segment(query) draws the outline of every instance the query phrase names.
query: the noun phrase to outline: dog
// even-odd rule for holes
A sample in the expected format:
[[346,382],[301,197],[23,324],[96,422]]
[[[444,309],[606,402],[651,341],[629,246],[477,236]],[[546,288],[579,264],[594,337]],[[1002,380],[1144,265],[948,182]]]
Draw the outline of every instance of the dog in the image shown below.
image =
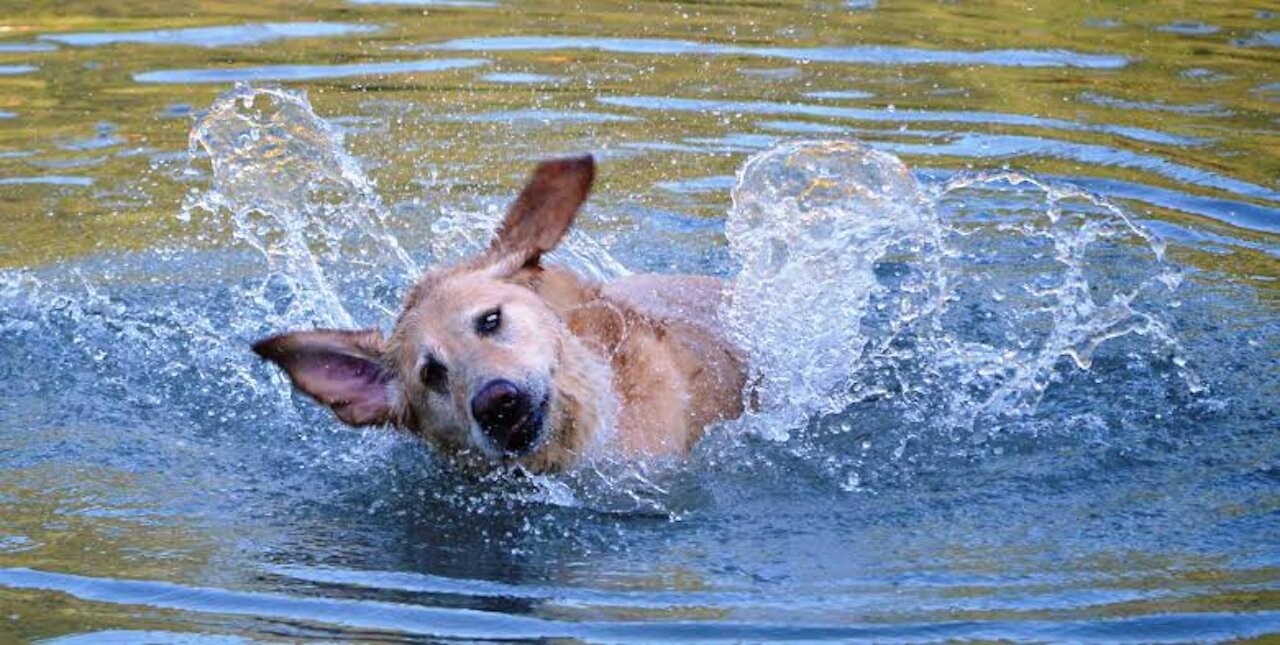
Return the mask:
[[467,468],[485,470],[516,465],[533,472],[555,472],[607,454],[633,459],[682,455],[691,450],[709,424],[741,416],[746,375],[744,358],[726,337],[716,315],[725,293],[720,279],[704,276],[643,274],[604,283],[590,281],[565,268],[545,265],[541,259],[563,239],[588,194],[595,175],[594,159],[590,155],[542,162],[510,208],[486,252],[456,265],[429,270],[410,291],[388,338],[376,329],[296,331],[255,342],[253,351],[284,369],[294,386],[330,408],[342,422],[352,426],[391,425],[424,438],[439,454]]

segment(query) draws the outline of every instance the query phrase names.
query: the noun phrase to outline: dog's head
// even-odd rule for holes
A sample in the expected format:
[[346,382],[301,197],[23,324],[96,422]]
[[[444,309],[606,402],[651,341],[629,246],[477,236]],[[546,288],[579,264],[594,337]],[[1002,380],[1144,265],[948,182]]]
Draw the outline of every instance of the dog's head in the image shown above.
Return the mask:
[[350,331],[321,330],[286,333],[255,343],[254,351],[285,369],[295,386],[332,409],[341,421],[354,426],[393,424],[423,435],[439,448],[454,455],[470,455],[468,462],[494,463],[513,460],[543,468],[562,466],[561,458],[538,454],[555,452],[552,444],[570,441],[565,435],[573,422],[571,406],[557,386],[566,351],[567,326],[535,288],[542,277],[541,256],[556,246],[569,228],[590,187],[594,173],[593,160],[589,156],[542,163],[510,209],[487,252],[467,262],[428,272],[409,294],[389,340],[376,330]]

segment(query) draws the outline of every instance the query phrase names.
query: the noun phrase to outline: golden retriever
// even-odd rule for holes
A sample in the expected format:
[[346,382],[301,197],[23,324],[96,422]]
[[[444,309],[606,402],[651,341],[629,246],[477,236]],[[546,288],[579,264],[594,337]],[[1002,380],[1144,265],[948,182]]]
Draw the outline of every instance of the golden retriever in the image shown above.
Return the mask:
[[514,463],[536,472],[561,470],[587,459],[610,453],[629,458],[684,454],[695,444],[708,424],[741,415],[745,375],[743,358],[723,335],[717,317],[723,287],[717,279],[699,276],[636,275],[601,285],[562,268],[543,265],[542,256],[559,244],[588,194],[595,172],[591,156],[544,161],[510,208],[487,251],[461,264],[429,271],[411,290],[388,339],[375,329],[355,331],[323,330],[292,332],[258,341],[252,350],[283,367],[296,387],[330,408],[349,426],[393,424],[426,439],[443,455],[468,468],[484,469]]

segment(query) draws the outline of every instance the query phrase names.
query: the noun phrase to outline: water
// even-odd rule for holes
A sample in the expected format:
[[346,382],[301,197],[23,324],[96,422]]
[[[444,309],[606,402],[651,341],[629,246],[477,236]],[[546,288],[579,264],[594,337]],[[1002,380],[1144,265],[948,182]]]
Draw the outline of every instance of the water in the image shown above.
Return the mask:
[[[129,11],[71,2],[55,16],[21,3],[5,8],[0,53],[0,319],[0,642],[251,642],[277,640],[572,639],[588,641],[772,640],[1170,642],[1264,639],[1280,633],[1277,298],[1280,213],[1275,10],[1256,7],[1034,4],[1016,9],[917,2],[667,5],[516,3],[391,1],[295,5],[223,3],[212,14],[134,2]],[[423,268],[478,251],[535,159],[590,150],[601,160],[599,189],[556,260],[604,280],[634,271],[692,271],[731,279],[730,330],[753,359],[757,407],[747,418],[714,429],[687,461],[597,465],[564,476],[467,478],[439,465],[422,445],[386,432],[342,429],[246,350],[253,338],[291,327],[389,325],[403,291]]]

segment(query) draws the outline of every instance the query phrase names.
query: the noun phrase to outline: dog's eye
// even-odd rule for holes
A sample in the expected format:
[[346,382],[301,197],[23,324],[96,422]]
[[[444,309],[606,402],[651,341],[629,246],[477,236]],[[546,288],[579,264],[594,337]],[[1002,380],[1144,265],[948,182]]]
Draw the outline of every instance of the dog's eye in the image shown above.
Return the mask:
[[441,393],[446,391],[448,380],[448,370],[442,363],[433,356],[426,357],[420,372],[420,377],[423,384],[428,389]]
[[478,316],[475,321],[475,329],[477,334],[481,336],[488,336],[496,333],[501,324],[501,312],[500,308],[495,308]]

